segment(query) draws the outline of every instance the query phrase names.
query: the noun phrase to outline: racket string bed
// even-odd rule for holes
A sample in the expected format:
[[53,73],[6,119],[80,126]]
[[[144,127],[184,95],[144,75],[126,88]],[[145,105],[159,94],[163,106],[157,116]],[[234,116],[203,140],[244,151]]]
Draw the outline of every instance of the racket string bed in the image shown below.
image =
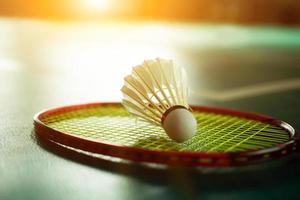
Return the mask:
[[208,152],[235,152],[249,150],[258,150],[271,147],[277,144],[283,143],[289,140],[289,136],[283,128],[270,124],[254,120],[228,115],[214,113],[210,112],[194,111],[193,113],[197,121],[198,126],[196,135],[191,139],[183,143],[177,143],[170,140],[165,134],[162,128],[140,120],[136,121],[136,119],[128,114],[121,106],[105,106],[103,107],[92,107],[70,111],[55,113],[44,117],[40,120],[49,127],[62,132],[82,137],[86,139],[101,141],[118,145],[154,150],[165,151],[188,151],[197,152],[201,151]]

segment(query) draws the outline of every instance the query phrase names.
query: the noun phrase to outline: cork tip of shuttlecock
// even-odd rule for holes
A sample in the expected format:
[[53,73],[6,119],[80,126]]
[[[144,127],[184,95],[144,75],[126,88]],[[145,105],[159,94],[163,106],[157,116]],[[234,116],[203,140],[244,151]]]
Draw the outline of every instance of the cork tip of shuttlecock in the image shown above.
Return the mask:
[[193,115],[189,110],[182,108],[177,108],[179,109],[175,109],[168,113],[163,122],[163,127],[168,136],[173,140],[180,143],[188,140],[194,136],[196,132],[197,124],[196,120]]

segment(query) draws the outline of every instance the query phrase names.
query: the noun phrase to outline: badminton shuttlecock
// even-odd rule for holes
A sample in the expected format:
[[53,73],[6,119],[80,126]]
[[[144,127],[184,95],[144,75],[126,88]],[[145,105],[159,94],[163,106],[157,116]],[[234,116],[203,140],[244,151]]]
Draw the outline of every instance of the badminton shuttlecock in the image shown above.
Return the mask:
[[123,98],[122,103],[127,110],[132,114],[154,124],[162,126],[169,137],[178,142],[186,141],[194,135],[196,130],[196,121],[190,110],[187,100],[188,88],[186,77],[186,73],[184,69],[176,65],[171,60],[167,60],[158,58],[155,60],[146,60],[143,64],[133,67],[131,75],[126,76],[124,79],[124,85],[121,90],[123,94]]

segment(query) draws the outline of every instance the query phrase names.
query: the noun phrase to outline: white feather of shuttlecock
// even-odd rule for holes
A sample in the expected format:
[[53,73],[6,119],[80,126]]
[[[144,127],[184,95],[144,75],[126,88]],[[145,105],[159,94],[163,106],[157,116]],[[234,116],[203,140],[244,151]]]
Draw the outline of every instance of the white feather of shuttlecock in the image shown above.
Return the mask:
[[167,110],[173,106],[180,105],[190,109],[187,101],[188,91],[187,79],[185,70],[177,65],[171,60],[158,58],[154,60],[146,60],[143,64],[133,67],[131,75],[126,76],[124,79],[124,85],[121,90],[123,94],[123,98],[122,103],[130,113],[157,125],[161,125],[162,116]]

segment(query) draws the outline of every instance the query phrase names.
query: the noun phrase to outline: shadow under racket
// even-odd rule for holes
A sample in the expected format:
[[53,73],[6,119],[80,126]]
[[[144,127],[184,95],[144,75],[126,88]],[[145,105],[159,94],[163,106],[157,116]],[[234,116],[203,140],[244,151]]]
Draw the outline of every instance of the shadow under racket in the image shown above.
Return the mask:
[[[163,185],[170,182],[175,185],[195,185],[201,189],[210,190],[228,190],[232,189],[236,190],[240,188],[251,188],[261,186],[271,186],[282,185],[286,181],[298,181],[297,178],[300,174],[300,155],[294,155],[292,159],[289,157],[255,165],[235,167],[215,168],[197,167],[169,166],[128,161],[123,159],[116,159],[109,156],[98,155],[87,152],[77,150],[40,137],[33,131],[32,135],[37,144],[47,151],[54,154],[77,163],[89,166],[97,169],[131,177],[157,185]],[[199,189],[194,188],[196,192]]]

